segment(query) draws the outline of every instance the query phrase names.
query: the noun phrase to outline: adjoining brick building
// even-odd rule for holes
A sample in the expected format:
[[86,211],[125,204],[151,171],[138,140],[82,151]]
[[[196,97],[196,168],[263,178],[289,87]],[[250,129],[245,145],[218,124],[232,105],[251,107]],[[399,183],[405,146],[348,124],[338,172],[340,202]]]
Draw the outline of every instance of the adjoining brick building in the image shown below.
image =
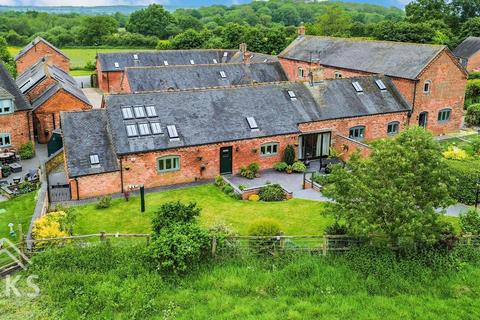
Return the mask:
[[44,39],[40,37],[36,37],[33,41],[23,48],[15,57],[16,68],[18,73],[22,73],[31,66],[36,63],[40,60],[46,57],[49,64],[55,65],[61,69],[68,73],[70,69],[70,59],[59,49]]
[[32,107],[22,94],[15,82],[2,63],[0,61],[0,151],[6,149],[11,149],[18,150],[21,145],[33,140],[33,131],[32,127],[31,114],[30,114]]
[[83,92],[77,85],[74,79],[66,72],[54,65],[50,65],[45,61],[40,60],[29,68],[23,73],[17,77],[16,82],[22,93],[29,99],[32,106],[33,123],[34,133],[39,143],[47,143],[52,135],[54,130],[60,127],[60,112],[65,111],[73,111],[90,110],[92,107],[89,101]]
[[239,50],[204,49],[190,50],[165,50],[145,52],[111,53],[98,53],[97,58],[96,66],[99,88],[106,93],[110,93],[121,92],[121,84],[124,77],[125,68],[136,67],[148,67],[169,66],[192,65],[221,64],[232,63],[240,63],[246,60],[253,62],[274,62],[279,60],[276,57],[259,53],[246,52],[246,44],[241,44]]
[[455,55],[459,60],[460,63],[465,67],[468,72],[480,71],[480,37],[468,37],[453,51]]
[[458,130],[463,126],[463,110],[467,73],[450,50],[446,46],[380,41],[361,40],[311,36],[304,35],[304,28],[299,28],[299,37],[290,44],[279,56],[279,60],[283,66],[290,80],[294,80],[314,82],[326,79],[355,77],[376,74],[385,75],[392,79],[397,88],[412,107],[412,113],[409,119],[409,124],[415,124],[425,127],[437,135]]
[[125,75],[122,81],[121,90],[125,92],[166,91],[202,88],[227,87],[242,85],[250,85],[259,83],[287,81],[288,79],[282,67],[279,62],[272,62],[248,63],[211,64],[203,65],[189,65],[173,66],[151,67],[131,67],[125,69]]
[[212,178],[220,174],[238,173],[241,167],[257,161],[262,169],[271,168],[274,163],[282,160],[285,147],[290,144],[296,146],[298,158],[306,160],[328,156],[331,146],[343,152],[353,152],[356,147],[361,148],[361,140],[381,138],[396,134],[406,125],[411,108],[390,79],[381,75],[348,79],[330,80],[312,85],[291,82],[271,83],[217,89],[107,95],[105,101],[105,109],[88,112],[62,112],[62,123],[64,139],[65,167],[73,199],[80,199],[121,192],[141,184],[148,188]]

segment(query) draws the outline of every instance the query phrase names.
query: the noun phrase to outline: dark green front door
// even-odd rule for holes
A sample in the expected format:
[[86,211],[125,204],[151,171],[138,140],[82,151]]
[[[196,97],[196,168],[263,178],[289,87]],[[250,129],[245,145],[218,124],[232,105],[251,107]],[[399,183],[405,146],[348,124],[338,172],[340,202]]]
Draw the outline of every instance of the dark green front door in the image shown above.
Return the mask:
[[233,156],[232,151],[232,147],[224,147],[220,149],[220,174],[228,174],[232,173],[232,160]]

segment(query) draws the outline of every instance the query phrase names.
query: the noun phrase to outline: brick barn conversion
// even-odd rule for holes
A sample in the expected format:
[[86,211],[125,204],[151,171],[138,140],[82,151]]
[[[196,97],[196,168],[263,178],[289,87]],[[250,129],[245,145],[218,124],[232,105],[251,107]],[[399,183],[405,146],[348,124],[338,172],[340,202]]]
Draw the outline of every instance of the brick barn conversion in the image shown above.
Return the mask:
[[33,140],[33,129],[31,119],[31,113],[32,107],[25,97],[21,93],[14,80],[8,72],[3,63],[0,63],[0,152],[6,149],[11,150],[18,150],[21,145]]
[[455,47],[454,53],[458,58],[460,63],[465,67],[468,72],[480,71],[480,37],[467,37],[456,49]]
[[19,52],[14,58],[16,65],[17,72],[20,74],[37,62],[42,59],[46,57],[48,58],[48,63],[56,66],[68,73],[70,69],[70,59],[60,50],[50,43],[41,37],[37,37]]
[[30,101],[33,110],[32,115],[35,135],[39,143],[47,143],[52,135],[54,130],[60,127],[60,113],[66,111],[71,111],[90,110],[92,107],[88,99],[71,76],[60,68],[55,65],[50,65],[45,59],[41,59],[36,63],[32,65],[16,78],[16,82],[21,91]]

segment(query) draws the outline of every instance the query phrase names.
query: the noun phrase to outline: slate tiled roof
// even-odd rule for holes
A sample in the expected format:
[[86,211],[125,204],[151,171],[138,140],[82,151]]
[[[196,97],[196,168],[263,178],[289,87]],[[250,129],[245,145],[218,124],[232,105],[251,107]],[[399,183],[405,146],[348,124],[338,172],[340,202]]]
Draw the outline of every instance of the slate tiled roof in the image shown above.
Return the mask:
[[[114,151],[112,147],[110,138],[107,127],[107,117],[105,109],[75,112],[61,112],[61,119],[63,133],[64,149],[66,154],[69,177],[75,177],[93,174],[117,171],[119,170],[119,165]],[[101,164],[92,166],[90,162],[90,155],[97,154]]]
[[126,74],[131,92],[137,92],[179,89],[188,89],[214,87],[230,86],[269,82],[287,81],[288,79],[282,67],[278,61],[271,63],[261,63],[243,64],[243,63],[199,65],[171,66],[140,68],[126,68]]
[[278,57],[308,62],[313,61],[324,65],[368,72],[409,79],[415,79],[428,64],[442,51],[447,47],[442,45],[419,44],[384,41],[379,41],[348,39],[330,37],[308,36],[300,36],[289,45]]
[[14,80],[9,73],[1,61],[0,63],[0,87],[9,92],[14,98],[14,105],[15,111],[29,110],[32,108],[30,104],[20,91]]
[[480,37],[468,37],[453,51],[455,55],[456,56],[462,58],[468,59],[469,58],[474,54],[480,51]]
[[14,59],[15,61],[17,60],[27,52],[40,42],[44,42],[45,44],[49,46],[60,54],[64,56],[65,58],[69,59],[61,50],[57,48],[52,44],[46,40],[40,37],[36,37],[35,39],[23,48],[22,49],[15,57]]

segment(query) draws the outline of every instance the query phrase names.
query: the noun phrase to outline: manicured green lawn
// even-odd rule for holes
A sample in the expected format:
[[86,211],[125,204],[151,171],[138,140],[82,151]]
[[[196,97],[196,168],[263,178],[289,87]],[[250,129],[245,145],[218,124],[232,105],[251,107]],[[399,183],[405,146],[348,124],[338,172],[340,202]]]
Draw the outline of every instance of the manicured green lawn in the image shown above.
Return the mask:
[[[71,64],[71,69],[80,69],[84,68],[87,62],[95,62],[95,57],[97,53],[123,52],[140,51],[152,51],[152,49],[146,49],[124,48],[63,48],[62,51],[66,56],[70,58]],[[8,49],[11,55],[16,55],[22,48],[16,47],[9,47]]]
[[[35,202],[36,192],[31,192],[31,193],[14,198],[5,202],[0,202],[0,211],[6,210],[0,214],[0,238],[7,238],[11,240],[19,241],[20,240],[18,232],[18,225],[21,224],[23,232],[27,234],[33,212],[35,207]],[[12,222],[15,226],[14,228],[17,233],[17,237],[13,239],[9,234],[9,230],[8,224]]]
[[278,221],[284,233],[290,235],[315,235],[322,234],[325,227],[332,222],[331,218],[321,215],[324,204],[318,202],[296,199],[280,202],[254,202],[235,200],[226,195],[212,185],[205,185],[189,188],[156,193],[146,195],[146,213],[140,213],[140,197],[131,197],[129,203],[122,199],[113,200],[110,209],[96,209],[94,204],[78,207],[79,215],[74,233],[79,234],[88,234],[103,231],[110,233],[149,233],[151,217],[161,204],[167,201],[178,201],[186,202],[195,201],[202,210],[200,221],[203,226],[210,226],[221,223],[229,226],[240,234],[247,234],[250,224],[258,218],[271,218]]

